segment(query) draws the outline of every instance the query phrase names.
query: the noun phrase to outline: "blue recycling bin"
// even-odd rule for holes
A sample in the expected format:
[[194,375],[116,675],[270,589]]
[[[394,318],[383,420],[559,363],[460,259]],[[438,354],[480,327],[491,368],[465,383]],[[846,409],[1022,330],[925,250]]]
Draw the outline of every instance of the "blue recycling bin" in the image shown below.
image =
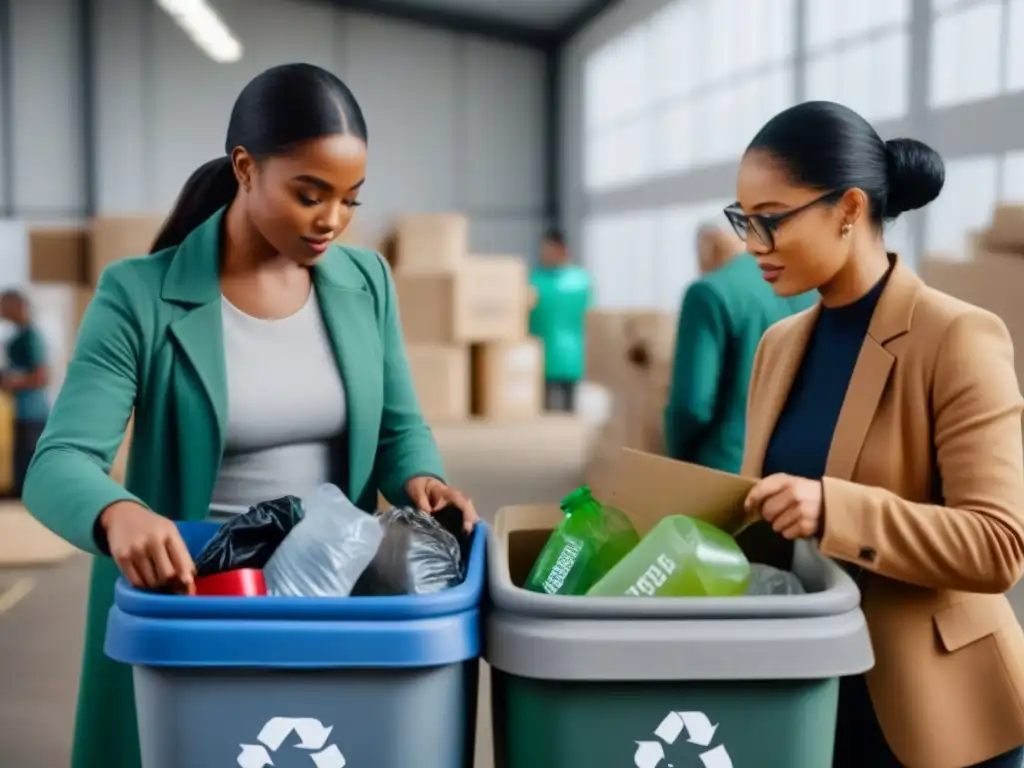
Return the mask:
[[[486,525],[478,524],[472,540],[464,583],[431,596],[312,598],[276,597],[184,597],[141,592],[119,579],[108,620],[105,653],[115,661],[132,664],[143,768],[180,768],[184,766],[350,768],[468,768],[473,764],[480,637],[480,603],[485,577]],[[191,552],[196,556],[218,528],[214,523],[183,523],[178,525]]]

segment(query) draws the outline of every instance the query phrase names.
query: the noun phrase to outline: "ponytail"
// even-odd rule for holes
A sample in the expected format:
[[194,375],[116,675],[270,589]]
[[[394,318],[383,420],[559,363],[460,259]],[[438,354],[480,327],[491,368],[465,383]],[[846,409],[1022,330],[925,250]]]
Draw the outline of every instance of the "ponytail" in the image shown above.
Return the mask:
[[151,253],[178,245],[195,229],[220,209],[233,201],[238,189],[231,158],[226,155],[201,165],[185,182],[172,211],[164,223],[151,248]]

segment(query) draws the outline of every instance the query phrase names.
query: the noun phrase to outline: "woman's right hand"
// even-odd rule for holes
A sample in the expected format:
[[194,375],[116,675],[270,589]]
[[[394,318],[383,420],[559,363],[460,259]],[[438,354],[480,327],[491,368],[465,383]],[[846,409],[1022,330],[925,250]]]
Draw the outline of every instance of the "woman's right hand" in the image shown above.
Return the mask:
[[111,555],[128,582],[136,588],[155,589],[170,585],[177,591],[192,593],[194,584],[195,566],[186,546],[174,522],[134,502],[122,501],[110,505],[101,513],[100,524],[106,535]]

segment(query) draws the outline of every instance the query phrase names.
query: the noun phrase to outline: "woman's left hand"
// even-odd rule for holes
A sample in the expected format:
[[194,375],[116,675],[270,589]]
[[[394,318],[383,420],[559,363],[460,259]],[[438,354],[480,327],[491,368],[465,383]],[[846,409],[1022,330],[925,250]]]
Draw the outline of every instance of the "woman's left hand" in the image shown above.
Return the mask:
[[822,482],[780,473],[771,475],[759,481],[748,494],[744,503],[744,509],[749,514],[757,513],[772,526],[774,531],[789,540],[814,537],[821,532],[823,520],[823,491]]
[[418,476],[407,481],[405,485],[405,491],[416,506],[423,511],[433,514],[448,506],[454,506],[461,510],[463,519],[463,526],[466,532],[471,532],[479,519],[471,500],[459,491],[447,485],[436,477],[428,476]]

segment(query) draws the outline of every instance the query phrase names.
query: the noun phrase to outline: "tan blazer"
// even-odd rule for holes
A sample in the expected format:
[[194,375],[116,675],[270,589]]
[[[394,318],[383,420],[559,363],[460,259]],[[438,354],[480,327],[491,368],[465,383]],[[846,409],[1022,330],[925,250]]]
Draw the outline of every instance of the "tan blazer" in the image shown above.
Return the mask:
[[[908,768],[963,768],[1024,744],[1024,635],[1004,594],[1016,583],[1024,568],[1024,456],[1021,419],[1024,406],[1014,368],[1012,343],[1005,326],[996,316],[929,288],[898,260],[877,305],[850,382],[829,451],[824,488],[824,527],[819,549],[827,556],[864,568],[858,583],[877,661],[866,680],[883,732],[897,758]],[[816,307],[771,326],[760,343],[753,367],[743,474],[760,477],[766,448],[799,366],[819,311]]]

